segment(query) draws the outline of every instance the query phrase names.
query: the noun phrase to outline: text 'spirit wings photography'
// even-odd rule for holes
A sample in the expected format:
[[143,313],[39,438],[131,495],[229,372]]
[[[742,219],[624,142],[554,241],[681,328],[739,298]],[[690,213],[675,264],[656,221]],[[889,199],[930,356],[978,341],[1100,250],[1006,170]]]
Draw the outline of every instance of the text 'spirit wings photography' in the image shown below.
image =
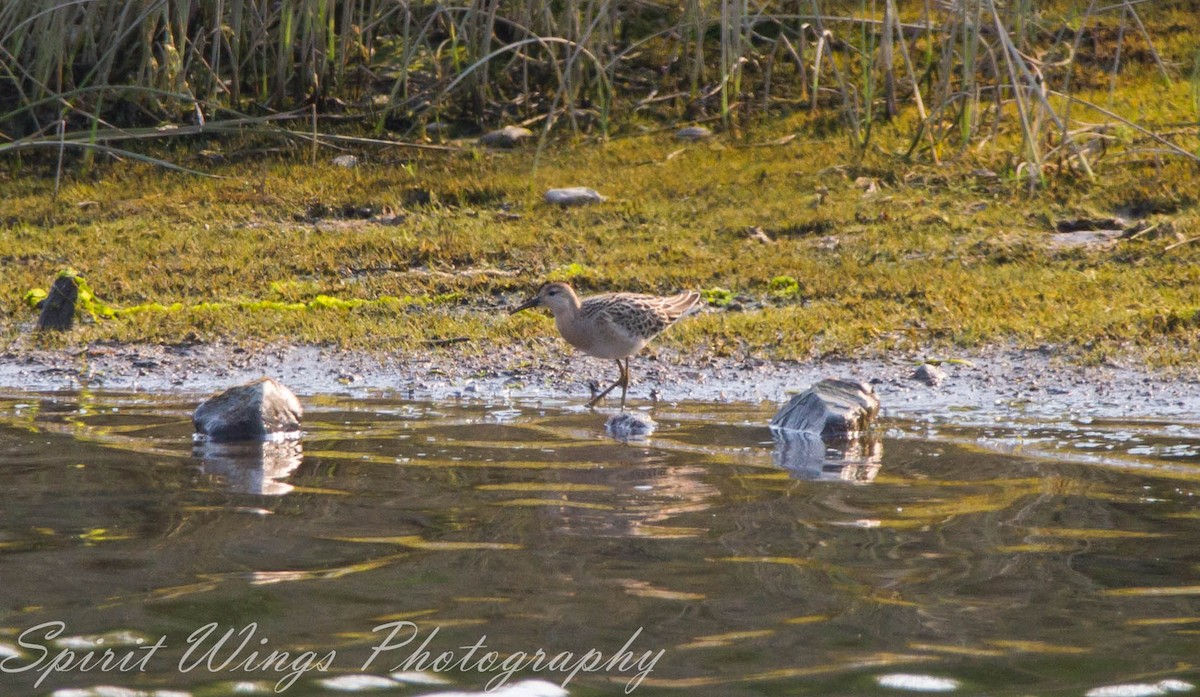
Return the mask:
[[[518,673],[548,674],[564,688],[581,672],[629,676],[624,691],[629,694],[651,673],[664,652],[630,650],[643,629],[636,629],[624,645],[608,654],[596,648],[577,655],[568,651],[554,652],[539,648],[528,651],[499,651],[489,648],[485,634],[471,644],[440,651],[434,643],[441,629],[435,626],[425,631],[414,622],[398,621],[375,626],[370,631],[383,637],[357,669],[366,672],[374,666],[390,673],[474,673],[486,678],[485,693],[503,688]],[[205,672],[230,678],[279,675],[273,692],[284,692],[308,673],[320,674],[331,670],[338,659],[336,649],[320,654],[314,651],[290,652],[269,647],[270,638],[259,635],[257,624],[225,629],[213,622],[189,634],[184,643],[181,656],[171,666],[180,673]],[[17,637],[17,646],[32,653],[28,661],[11,654],[0,660],[0,672],[11,674],[36,673],[35,688],[57,673],[146,673],[151,663],[171,661],[158,653],[168,654],[167,637],[159,637],[156,642],[125,649],[97,648],[86,650],[57,648],[54,642],[67,629],[62,622],[51,622],[26,629]]]

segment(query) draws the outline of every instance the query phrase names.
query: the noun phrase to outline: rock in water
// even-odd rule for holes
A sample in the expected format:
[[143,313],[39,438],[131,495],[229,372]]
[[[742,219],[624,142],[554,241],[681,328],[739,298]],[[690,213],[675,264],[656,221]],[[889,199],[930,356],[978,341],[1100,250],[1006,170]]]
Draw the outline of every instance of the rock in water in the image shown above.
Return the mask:
[[564,207],[571,206],[585,205],[602,202],[606,199],[593,189],[585,187],[550,188],[544,195],[544,201],[549,204],[556,204]]
[[823,438],[846,439],[855,437],[868,428],[878,414],[880,403],[871,386],[858,380],[824,379],[790,400],[771,420],[770,426],[775,429],[808,432],[818,434]]
[[77,300],[79,295],[77,282],[75,276],[69,273],[61,273],[54,282],[47,296],[43,302],[41,312],[36,326],[39,331],[45,331],[49,330],[60,331],[70,330],[73,325]]
[[616,440],[623,441],[635,440],[648,437],[655,430],[656,424],[651,418],[643,414],[636,413],[623,413],[612,416],[605,422],[605,431]]
[[263,378],[256,381],[229,389],[211,398],[200,405],[193,414],[195,431],[217,441],[262,440],[274,434],[299,431],[302,408],[296,396],[285,386],[270,378]]
[[511,148],[518,144],[518,142],[526,138],[532,137],[533,133],[529,129],[516,126],[506,126],[505,128],[490,132],[480,137],[478,142],[483,145],[488,147],[505,148]]

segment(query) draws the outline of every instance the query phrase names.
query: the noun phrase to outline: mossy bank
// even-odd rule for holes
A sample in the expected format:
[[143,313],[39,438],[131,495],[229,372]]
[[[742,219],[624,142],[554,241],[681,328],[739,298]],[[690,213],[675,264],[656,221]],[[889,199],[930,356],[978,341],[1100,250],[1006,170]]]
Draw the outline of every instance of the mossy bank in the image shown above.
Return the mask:
[[[56,198],[54,178],[9,165],[0,176],[5,202],[0,227],[0,340],[12,348],[110,341],[144,343],[210,342],[315,344],[378,351],[460,344],[484,354],[551,333],[550,320],[533,312],[511,317],[503,310],[548,278],[568,279],[583,293],[617,290],[666,293],[689,287],[704,290],[709,307],[659,340],[682,351],[708,355],[798,359],[1007,344],[1057,347],[1085,362],[1128,354],[1161,366],[1194,358],[1200,324],[1200,250],[1195,166],[1181,160],[1128,156],[1094,179],[1062,172],[1033,194],[1000,157],[977,151],[937,165],[907,162],[902,138],[879,126],[876,146],[860,152],[818,116],[796,115],[759,128],[695,143],[679,143],[668,130],[608,140],[555,143],[544,150],[424,152],[397,147],[361,151],[358,167],[340,167],[323,151],[314,163],[308,150],[255,153],[232,149],[218,165],[189,158],[208,178],[132,163],[113,164],[64,181]],[[25,338],[37,313],[24,299],[32,288],[45,288],[64,267],[76,269],[114,316],[89,317],[70,334]],[[594,187],[608,200],[588,207],[560,208],[540,200],[550,186]],[[1159,86],[1165,103],[1183,103],[1184,87]]]

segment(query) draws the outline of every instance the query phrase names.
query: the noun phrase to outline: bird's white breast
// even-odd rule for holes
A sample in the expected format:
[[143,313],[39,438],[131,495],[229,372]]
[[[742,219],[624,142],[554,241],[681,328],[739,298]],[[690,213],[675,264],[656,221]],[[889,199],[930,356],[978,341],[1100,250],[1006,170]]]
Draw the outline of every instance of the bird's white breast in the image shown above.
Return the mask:
[[566,341],[587,354],[604,359],[621,359],[635,354],[646,345],[646,339],[632,335],[618,326],[606,320],[591,321],[581,318],[556,318],[557,328]]

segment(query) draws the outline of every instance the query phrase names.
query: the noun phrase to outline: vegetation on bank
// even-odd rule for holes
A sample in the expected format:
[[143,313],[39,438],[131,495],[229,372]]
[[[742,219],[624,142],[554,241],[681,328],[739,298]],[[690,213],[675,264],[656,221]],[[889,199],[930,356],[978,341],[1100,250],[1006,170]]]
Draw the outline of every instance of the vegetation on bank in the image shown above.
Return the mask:
[[[665,341],[721,354],[793,358],[1007,342],[1057,345],[1086,360],[1133,352],[1163,365],[1196,357],[1200,310],[1197,187],[1200,20],[1185,2],[1059,4],[960,2],[746,3],[498,3],[493,12],[418,3],[274,2],[266,15],[220,15],[253,2],[61,3],[17,0],[0,10],[0,97],[0,338],[16,344],[37,315],[24,298],[69,266],[83,273],[103,308],[72,334],[39,341],[295,341],[378,349],[430,347],[457,341],[486,351],[550,332],[545,317],[502,311],[547,278],[566,278],[584,291],[702,289],[711,310],[674,328]],[[508,152],[478,148],[466,136],[513,121],[547,129],[553,140]],[[593,207],[562,209],[540,203],[547,187],[592,186],[610,199]],[[719,131],[712,140],[686,144],[671,137],[676,123],[702,121]],[[362,162],[348,169],[330,161],[348,151]],[[171,163],[209,176],[176,173],[151,163]],[[45,42],[20,39],[36,24]],[[121,52],[135,36],[146,51]]]
[[[549,277],[567,278],[585,292],[623,289],[664,294],[685,287],[704,288],[712,310],[673,328],[667,341],[720,354],[795,357],[1013,341],[1027,345],[1062,344],[1093,358],[1133,348],[1169,363],[1195,353],[1200,245],[1189,243],[1200,229],[1194,171],[1181,161],[1129,161],[1110,182],[1058,181],[1035,201],[1013,190],[1013,184],[971,163],[898,167],[891,156],[870,151],[855,164],[843,138],[816,138],[810,117],[800,116],[738,139],[682,145],[665,133],[555,148],[531,176],[533,151],[444,154],[376,153],[354,169],[282,155],[256,156],[205,169],[220,178],[197,178],[134,163],[67,183],[54,199],[52,179],[8,174],[0,256],[0,330],[9,342],[26,330],[37,314],[21,298],[69,265],[85,275],[96,297],[116,309],[159,303],[163,308],[95,320],[65,340],[170,342],[203,340],[327,342],[374,349],[411,348],[464,338],[484,351],[549,333],[548,320],[531,312],[509,318],[504,310]],[[563,209],[540,202],[544,189],[563,184],[592,186],[610,198],[596,206]],[[1055,230],[1119,225],[1118,214],[1128,218],[1126,237],[1097,244],[1104,234]],[[408,298],[428,301],[322,304],[321,296],[345,301]]]
[[1064,167],[1095,177],[1095,161],[1106,148],[1149,143],[1169,156],[1199,161],[1189,133],[1157,117],[1158,105],[1138,98],[1147,82],[1190,84],[1189,123],[1200,109],[1200,75],[1194,6],[1186,0],[1035,1],[1025,0],[642,0],[618,3],[589,0],[526,0],[462,4],[369,0],[150,0],[139,2],[11,0],[0,7],[0,155],[57,157],[59,165],[118,155],[144,158],[143,143],[160,139],[192,141],[250,133],[294,143],[337,144],[346,133],[383,139],[460,135],[515,122],[553,132],[610,136],[682,119],[711,120],[734,132],[765,119],[805,111],[821,115],[858,149],[871,147],[881,120],[902,128],[907,142],[894,144],[903,155],[934,163],[984,143],[1008,153],[1008,166],[1033,188]]

